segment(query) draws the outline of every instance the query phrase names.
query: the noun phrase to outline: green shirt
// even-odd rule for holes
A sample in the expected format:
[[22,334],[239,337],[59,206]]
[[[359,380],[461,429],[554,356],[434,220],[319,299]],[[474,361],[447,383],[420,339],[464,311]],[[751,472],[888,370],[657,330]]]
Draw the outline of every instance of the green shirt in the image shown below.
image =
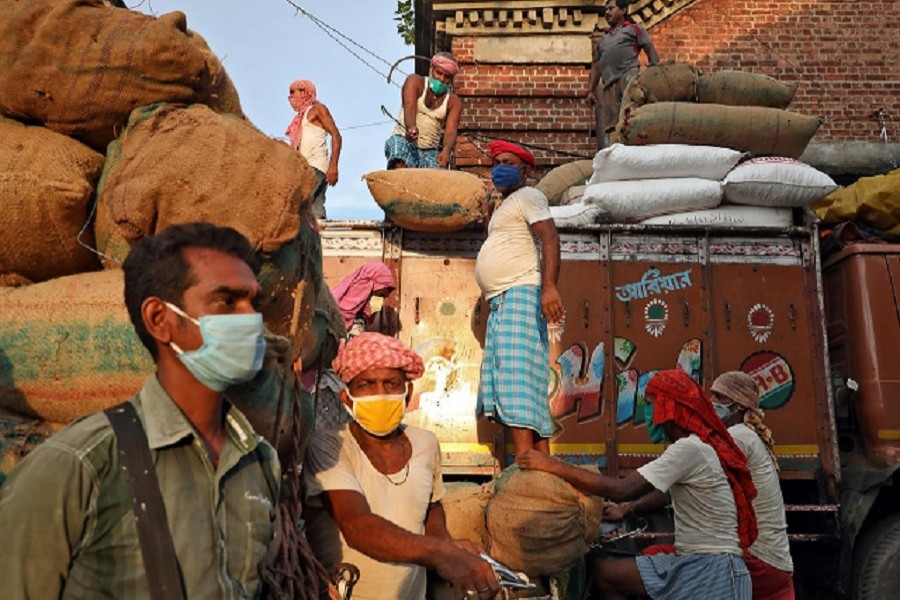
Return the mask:
[[[80,419],[36,448],[16,467],[0,490],[0,597],[7,599],[150,598],[136,529],[129,487],[120,467],[115,434],[103,412]],[[153,375],[140,393],[131,400],[144,424],[188,598],[194,599],[221,598],[233,599],[254,598],[260,593],[260,565],[273,538],[279,467],[274,449],[255,433],[243,415],[233,406],[226,409],[227,438],[217,468],[213,466],[199,436]]]

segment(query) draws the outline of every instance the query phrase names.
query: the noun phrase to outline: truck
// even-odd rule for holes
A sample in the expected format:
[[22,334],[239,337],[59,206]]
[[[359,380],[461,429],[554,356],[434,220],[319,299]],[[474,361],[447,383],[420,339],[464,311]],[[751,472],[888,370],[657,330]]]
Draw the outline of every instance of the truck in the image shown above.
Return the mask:
[[[621,476],[660,455],[665,446],[650,442],[644,423],[646,384],[657,370],[679,367],[707,387],[720,372],[739,369],[752,376],[761,391],[761,405],[774,435],[800,597],[828,597],[838,590],[860,599],[893,597],[900,580],[900,365],[889,349],[900,340],[900,246],[869,244],[848,247],[822,262],[818,227],[812,213],[797,210],[791,227],[603,224],[561,228],[560,290],[566,310],[564,326],[551,331],[550,383],[546,400],[560,428],[551,441],[551,454],[574,464],[599,467],[609,476]],[[444,475],[457,478],[488,478],[512,462],[512,446],[502,427],[476,415],[477,390],[488,309],[474,278],[475,259],[485,234],[479,229],[442,233],[415,232],[377,221],[327,222],[322,229],[323,265],[329,287],[366,262],[382,261],[391,267],[399,285],[382,308],[399,316],[399,337],[421,353],[427,370],[416,385],[406,422],[434,431],[441,442]],[[646,543],[672,535],[664,517],[654,530],[641,534]]]

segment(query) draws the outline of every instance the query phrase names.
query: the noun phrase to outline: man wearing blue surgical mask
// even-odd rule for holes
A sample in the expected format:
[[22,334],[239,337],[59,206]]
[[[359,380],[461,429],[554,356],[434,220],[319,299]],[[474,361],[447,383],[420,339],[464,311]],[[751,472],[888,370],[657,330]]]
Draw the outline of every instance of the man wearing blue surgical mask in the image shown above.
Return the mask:
[[[280,474],[275,450],[255,433],[248,421],[222,394],[229,386],[250,380],[260,369],[265,348],[262,318],[255,308],[261,292],[255,274],[257,258],[248,241],[238,231],[202,223],[171,226],[157,236],[145,238],[132,249],[124,264],[125,303],[135,330],[157,365],[138,395],[119,407],[78,420],[34,450],[12,473],[0,492],[0,526],[6,537],[0,549],[0,595],[11,598],[166,597],[254,599],[261,591],[260,565],[272,540]],[[129,460],[143,454],[153,467],[142,471],[158,490],[158,496],[141,492]],[[174,572],[183,589],[160,588],[159,572]],[[122,430],[115,413],[129,415],[131,429]],[[142,525],[149,522],[156,544],[149,543]],[[152,506],[161,507],[154,520]],[[139,505],[140,520],[132,511]]]
[[407,77],[402,88],[402,114],[397,126],[384,145],[388,169],[401,168],[446,168],[450,166],[451,154],[455,144],[462,105],[460,98],[450,90],[459,68],[457,60],[449,52],[439,52],[432,58],[428,78],[413,73]]
[[510,429],[516,457],[533,448],[549,455],[549,439],[557,428],[551,416],[547,399],[550,366],[548,323],[560,323],[564,315],[562,300],[557,287],[560,261],[559,237],[544,193],[525,184],[535,165],[534,156],[520,145],[498,140],[488,144],[492,161],[492,182],[504,199],[490,218],[487,238],[478,254],[475,271],[476,279],[490,307],[487,326],[478,397],[478,412]]

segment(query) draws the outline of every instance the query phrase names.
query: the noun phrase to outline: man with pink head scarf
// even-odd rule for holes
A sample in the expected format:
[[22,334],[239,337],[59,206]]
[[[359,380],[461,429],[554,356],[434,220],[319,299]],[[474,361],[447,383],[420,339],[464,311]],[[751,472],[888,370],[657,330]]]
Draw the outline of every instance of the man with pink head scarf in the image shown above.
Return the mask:
[[452,540],[448,531],[441,502],[445,492],[441,474],[441,451],[434,433],[401,423],[412,392],[411,381],[421,377],[424,369],[421,357],[400,340],[368,331],[342,344],[332,366],[347,387],[341,391],[341,403],[353,420],[338,427],[317,430],[311,438],[304,463],[303,475],[306,486],[307,537],[314,552],[327,570],[345,562],[355,565],[361,574],[352,595],[360,600],[390,598],[424,600],[426,593],[426,569],[430,569],[455,586],[455,597],[486,600],[496,597],[500,587],[492,569],[470,545]]
[[455,144],[462,105],[460,98],[451,91],[451,85],[460,68],[456,59],[449,52],[439,52],[431,60],[429,77],[412,74],[407,77],[402,89],[402,114],[397,126],[384,145],[388,169],[401,168],[446,168],[450,166],[451,154]]
[[[310,200],[313,214],[320,219],[324,219],[326,215],[324,206],[326,185],[335,186],[338,181],[338,163],[341,150],[342,138],[327,107],[317,100],[317,91],[315,86],[310,80],[296,80],[291,84],[288,99],[291,106],[297,113],[289,125],[285,133],[292,148],[296,149],[307,161],[316,176],[316,184]],[[326,144],[326,138],[331,135],[331,147],[330,158]]]

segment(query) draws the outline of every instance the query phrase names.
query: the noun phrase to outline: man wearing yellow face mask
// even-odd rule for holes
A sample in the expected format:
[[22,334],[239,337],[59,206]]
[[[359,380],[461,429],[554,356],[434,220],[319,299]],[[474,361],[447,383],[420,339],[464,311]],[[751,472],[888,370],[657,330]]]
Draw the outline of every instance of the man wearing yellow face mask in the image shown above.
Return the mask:
[[444,492],[440,468],[441,456],[438,442],[433,433],[401,424],[412,390],[411,381],[423,375],[422,359],[398,339],[367,331],[342,345],[332,367],[348,387],[340,393],[342,402],[354,420],[341,427],[316,431],[309,444],[304,467],[307,501],[307,537],[320,562],[329,570],[344,562],[358,566],[361,575],[352,593],[357,600],[390,598],[420,600],[426,597],[426,569],[434,569],[442,578],[452,583],[459,597],[489,599],[497,594],[500,588],[490,566],[473,550],[450,539],[441,502]]

